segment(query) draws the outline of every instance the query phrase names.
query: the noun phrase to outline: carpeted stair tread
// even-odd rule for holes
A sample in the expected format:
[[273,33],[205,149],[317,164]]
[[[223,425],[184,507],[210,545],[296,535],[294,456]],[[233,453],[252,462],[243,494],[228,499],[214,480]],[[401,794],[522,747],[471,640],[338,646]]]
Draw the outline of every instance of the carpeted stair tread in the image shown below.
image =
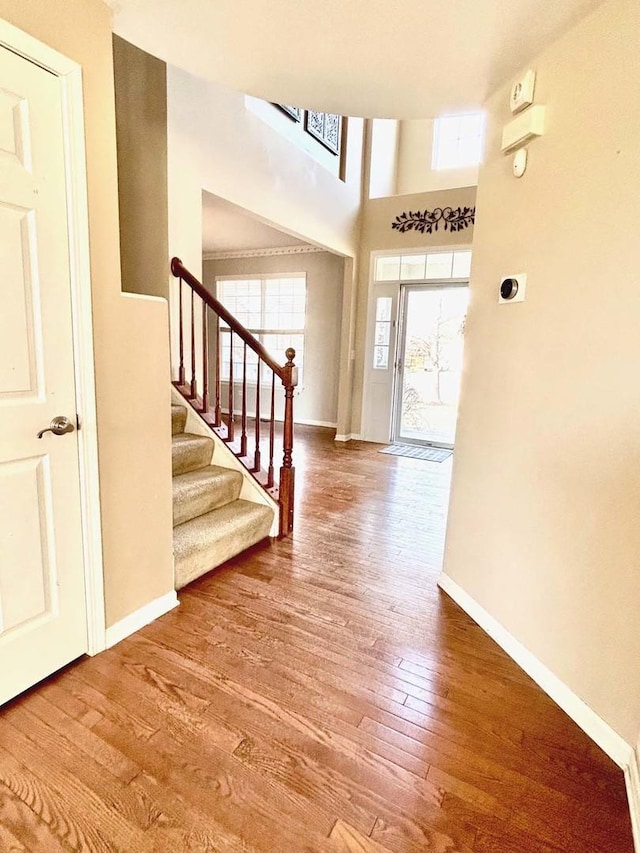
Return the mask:
[[184,406],[176,405],[172,405],[171,408],[172,435],[176,435],[184,432],[187,418],[187,411]]
[[179,589],[199,577],[268,536],[273,519],[273,510],[265,505],[239,500],[231,503],[179,525],[174,528],[175,587]]
[[172,437],[172,472],[174,476],[205,467],[210,465],[213,452],[213,438],[187,433],[181,433]]
[[216,466],[209,466],[181,474],[173,477],[173,525],[177,526],[237,500],[241,491],[243,479],[240,471]]

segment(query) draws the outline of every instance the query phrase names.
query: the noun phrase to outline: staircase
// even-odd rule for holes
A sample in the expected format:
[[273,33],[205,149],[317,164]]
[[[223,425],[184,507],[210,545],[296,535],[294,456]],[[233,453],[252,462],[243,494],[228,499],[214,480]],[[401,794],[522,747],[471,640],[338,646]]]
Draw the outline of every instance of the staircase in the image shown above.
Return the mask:
[[[299,371],[294,363],[295,349],[285,350],[286,362],[280,365],[252,332],[248,330],[187,270],[179,259],[174,257],[171,263],[171,270],[177,281],[177,327],[179,342],[179,366],[173,384],[180,400],[184,400],[210,431],[207,441],[224,444],[270,501],[275,501],[278,512],[277,534],[282,538],[293,531],[295,470],[293,464],[293,399]],[[212,445],[193,441],[194,437],[178,432],[174,439],[174,459],[182,474],[210,467]],[[180,486],[188,503],[193,492],[208,488],[216,479],[211,473],[208,478],[194,477],[197,484]],[[282,428],[276,425],[276,393],[279,384],[282,404]],[[180,560],[197,562],[193,545],[187,559],[187,545],[178,552]],[[178,525],[195,524],[196,517],[182,521]],[[219,506],[197,516],[223,511]],[[282,460],[279,470],[275,460],[280,451]],[[196,505],[207,505],[200,496]],[[207,561],[209,552],[207,547],[202,559]],[[182,467],[183,457],[187,460],[188,468]]]
[[270,506],[240,499],[244,478],[240,471],[211,464],[214,450],[214,439],[208,436],[185,432],[188,412],[185,406],[172,405],[172,451],[175,588],[179,589],[234,556],[269,536],[274,518],[274,511]]

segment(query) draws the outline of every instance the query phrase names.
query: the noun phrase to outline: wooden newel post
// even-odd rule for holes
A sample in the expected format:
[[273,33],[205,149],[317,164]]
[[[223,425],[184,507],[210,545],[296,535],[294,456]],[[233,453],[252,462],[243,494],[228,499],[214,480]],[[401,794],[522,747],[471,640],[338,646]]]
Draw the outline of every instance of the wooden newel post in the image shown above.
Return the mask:
[[285,391],[285,402],[283,436],[283,464],[280,470],[279,498],[280,502],[280,536],[286,536],[293,528],[295,469],[292,463],[293,439],[293,395],[297,382],[297,368],[294,364],[295,352],[294,348],[288,348],[286,352],[287,362],[284,368],[284,374],[282,381]]

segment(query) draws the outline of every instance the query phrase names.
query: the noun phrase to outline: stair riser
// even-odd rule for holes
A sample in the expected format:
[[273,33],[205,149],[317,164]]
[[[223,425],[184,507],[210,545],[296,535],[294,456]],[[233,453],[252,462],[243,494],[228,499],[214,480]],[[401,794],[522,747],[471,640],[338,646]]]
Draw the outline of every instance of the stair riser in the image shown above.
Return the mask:
[[230,476],[214,482],[207,480],[200,483],[195,483],[187,489],[183,489],[178,493],[174,493],[173,510],[174,526],[181,524],[237,500],[240,494],[242,483],[242,476]]
[[[245,501],[237,501],[239,511],[237,515],[230,515],[228,506],[212,513],[212,518],[204,517],[201,524],[196,520],[174,529],[175,587],[179,589],[199,577],[250,547],[268,537],[273,519],[273,512],[266,506],[252,505],[249,516],[243,514],[240,505],[248,506]],[[204,518],[208,522],[207,527],[203,528]],[[220,519],[215,518],[217,512]]]
[[182,406],[172,406],[171,412],[172,428],[172,436],[177,435],[184,432],[185,430],[187,415],[187,410]]
[[174,476],[208,466],[212,459],[213,442],[196,443],[180,445],[174,445],[172,449],[172,472]]

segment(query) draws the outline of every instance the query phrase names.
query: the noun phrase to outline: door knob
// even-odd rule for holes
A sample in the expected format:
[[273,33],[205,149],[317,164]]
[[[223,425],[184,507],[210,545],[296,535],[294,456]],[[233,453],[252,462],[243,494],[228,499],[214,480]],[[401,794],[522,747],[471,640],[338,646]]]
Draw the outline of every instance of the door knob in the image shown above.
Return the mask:
[[45,433],[50,431],[57,435],[64,435],[62,434],[73,432],[75,428],[70,419],[65,416],[55,416],[52,420],[48,428],[41,431],[37,434],[37,438],[41,440]]

